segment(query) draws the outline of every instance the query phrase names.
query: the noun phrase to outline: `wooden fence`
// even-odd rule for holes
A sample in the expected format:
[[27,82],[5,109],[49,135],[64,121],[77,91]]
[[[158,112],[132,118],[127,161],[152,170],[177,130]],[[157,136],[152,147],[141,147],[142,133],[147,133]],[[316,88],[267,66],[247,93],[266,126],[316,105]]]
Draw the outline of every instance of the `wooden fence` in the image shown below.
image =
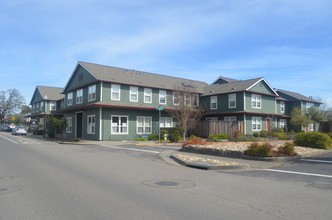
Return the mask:
[[201,121],[196,124],[196,125],[197,126],[188,133],[193,134],[196,136],[203,137],[207,137],[212,134],[219,134],[223,133],[232,136],[234,132],[241,131],[239,132],[243,133],[243,127],[241,122],[236,121],[232,122],[218,121]]

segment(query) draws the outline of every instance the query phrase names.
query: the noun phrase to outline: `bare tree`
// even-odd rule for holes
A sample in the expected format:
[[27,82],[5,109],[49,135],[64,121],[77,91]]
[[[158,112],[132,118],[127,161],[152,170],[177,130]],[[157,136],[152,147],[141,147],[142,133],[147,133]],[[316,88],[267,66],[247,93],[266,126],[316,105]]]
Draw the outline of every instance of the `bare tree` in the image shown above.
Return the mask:
[[201,119],[204,114],[203,108],[199,106],[199,95],[194,87],[186,84],[181,84],[180,86],[176,86],[174,90],[172,99],[168,102],[169,104],[167,109],[165,109],[167,113],[177,121],[179,129],[182,131],[183,140],[186,140],[187,131],[192,128],[194,128],[197,122]]
[[17,89],[8,89],[10,90],[0,92],[0,124],[3,124],[4,120],[9,116],[19,111],[22,105],[25,104],[25,99]]

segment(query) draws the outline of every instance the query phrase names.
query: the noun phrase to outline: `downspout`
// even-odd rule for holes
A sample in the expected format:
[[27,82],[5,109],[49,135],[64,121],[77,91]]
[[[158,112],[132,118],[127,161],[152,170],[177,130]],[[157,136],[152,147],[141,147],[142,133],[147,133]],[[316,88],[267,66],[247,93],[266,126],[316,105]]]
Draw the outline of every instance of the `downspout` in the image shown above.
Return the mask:
[[102,119],[102,107],[100,107],[99,120],[99,141],[100,141],[104,140],[102,138],[103,130],[102,127],[103,129],[102,124],[103,120]]
[[[243,103],[244,113],[246,110],[246,98],[245,94],[246,94],[244,90],[243,97],[243,101],[244,99]],[[243,116],[244,124],[244,135],[246,135],[246,114],[245,112]]]

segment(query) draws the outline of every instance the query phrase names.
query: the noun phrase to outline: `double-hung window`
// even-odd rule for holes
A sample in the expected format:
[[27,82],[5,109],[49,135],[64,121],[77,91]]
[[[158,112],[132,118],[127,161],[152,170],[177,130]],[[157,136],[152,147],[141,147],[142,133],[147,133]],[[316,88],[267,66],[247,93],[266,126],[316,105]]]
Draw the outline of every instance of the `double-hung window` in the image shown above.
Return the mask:
[[40,102],[40,111],[44,111],[44,102],[42,102],[44,101]]
[[128,116],[113,115],[111,118],[111,134],[128,134]]
[[88,101],[92,101],[96,100],[96,85],[92,85],[88,87]]
[[72,117],[67,117],[66,120],[66,125],[67,123],[66,129],[66,133],[72,133]]
[[280,103],[280,112],[283,113],[285,112],[285,103],[286,102],[282,101]]
[[116,84],[112,84],[111,87],[111,100],[115,100],[119,101],[120,99],[120,85]]
[[56,102],[54,101],[50,101],[50,111],[55,111],[56,109]]
[[73,92],[71,92],[67,94],[67,106],[69,106],[73,104]]
[[180,93],[176,91],[174,91],[173,94],[173,104],[175,105],[179,105],[180,103]]
[[224,119],[225,122],[231,122],[236,121],[236,116],[225,116]]
[[150,88],[144,88],[144,103],[152,103],[152,89]]
[[83,102],[83,89],[80,89],[76,91],[76,104],[84,103]]
[[152,117],[137,116],[137,134],[151,134],[152,130]]
[[252,117],[252,131],[261,131],[262,127],[262,121],[261,117]]
[[138,102],[138,87],[132,86],[130,86],[130,102]]
[[213,110],[217,109],[217,96],[210,96],[210,109]]
[[230,94],[228,95],[229,103],[229,108],[236,108],[236,94]]
[[172,128],[173,126],[173,118],[169,117],[160,117],[160,127],[163,128]]
[[191,106],[191,94],[189,93],[185,93],[184,96],[184,104],[187,106]]
[[95,134],[95,115],[88,115],[87,118],[87,133],[90,134]]
[[252,108],[257,108],[261,109],[262,105],[261,100],[261,95],[253,94],[252,95]]
[[159,90],[159,104],[166,104],[166,90]]
[[280,128],[286,128],[287,126],[287,120],[285,119],[280,119]]

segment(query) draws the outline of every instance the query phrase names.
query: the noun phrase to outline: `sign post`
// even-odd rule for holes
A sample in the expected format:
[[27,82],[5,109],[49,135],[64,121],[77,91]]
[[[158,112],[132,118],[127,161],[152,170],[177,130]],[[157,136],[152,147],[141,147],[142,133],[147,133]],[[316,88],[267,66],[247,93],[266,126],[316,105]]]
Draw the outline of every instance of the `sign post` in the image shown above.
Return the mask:
[[160,127],[160,123],[161,111],[165,109],[164,108],[160,106],[155,109],[159,111],[158,126],[158,130],[159,144],[161,141],[161,136]]

